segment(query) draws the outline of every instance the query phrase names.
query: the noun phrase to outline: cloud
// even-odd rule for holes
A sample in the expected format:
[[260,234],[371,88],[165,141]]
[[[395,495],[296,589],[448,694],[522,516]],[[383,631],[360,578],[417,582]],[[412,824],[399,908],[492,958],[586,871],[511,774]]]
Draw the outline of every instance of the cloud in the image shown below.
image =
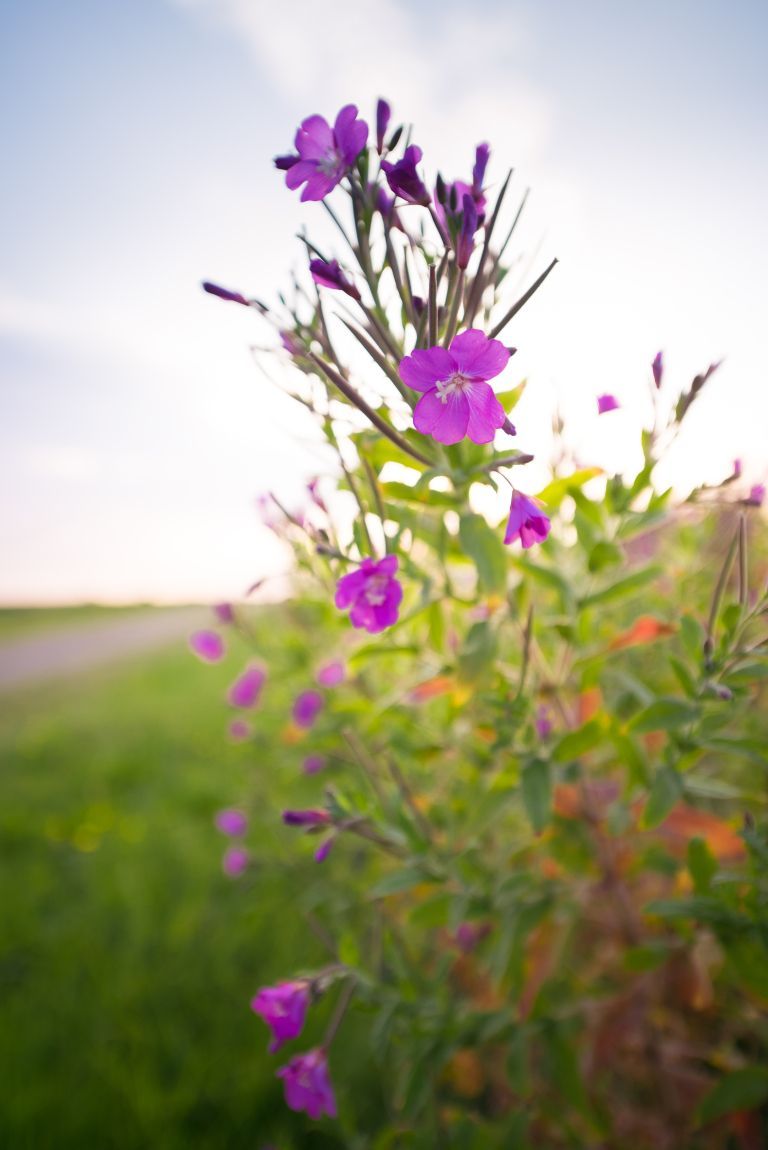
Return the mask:
[[531,31],[521,10],[485,7],[480,18],[463,7],[397,3],[393,0],[337,0],[331,7],[312,0],[291,0],[268,6],[248,0],[171,0],[176,4],[235,32],[273,86],[291,106],[330,113],[344,102],[356,101],[369,116],[376,96],[387,95],[398,113],[416,124],[418,138],[430,140],[430,153],[440,165],[470,151],[479,140],[477,131],[524,164],[539,155],[551,136],[552,107],[545,93],[526,75],[520,62]]

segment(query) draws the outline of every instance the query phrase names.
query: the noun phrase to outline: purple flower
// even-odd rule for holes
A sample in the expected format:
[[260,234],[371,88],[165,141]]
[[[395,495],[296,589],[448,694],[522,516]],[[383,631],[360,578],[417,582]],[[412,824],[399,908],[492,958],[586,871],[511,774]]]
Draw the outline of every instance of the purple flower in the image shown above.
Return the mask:
[[231,603],[225,602],[214,604],[212,609],[217,621],[223,624],[230,624],[234,622],[234,611]]
[[309,266],[313,281],[320,286],[335,290],[339,290],[347,294],[356,300],[360,300],[360,294],[356,286],[347,278],[336,260],[328,261],[313,259]]
[[535,720],[535,727],[538,738],[543,741],[549,737],[553,728],[551,713],[546,705],[542,704],[538,708]]
[[224,834],[233,837],[241,837],[247,832],[248,826],[248,820],[246,815],[242,811],[235,809],[225,809],[217,813],[215,817],[215,824],[218,830]]
[[317,683],[321,686],[326,687],[333,687],[339,685],[344,682],[346,675],[344,663],[338,660],[334,660],[321,666],[318,670],[316,676]]
[[746,503],[752,506],[761,506],[764,500],[766,491],[764,484],[753,485],[747,498]]
[[228,700],[231,706],[241,708],[250,708],[256,704],[266,679],[266,672],[260,666],[249,666],[231,686],[228,692]]
[[235,719],[229,725],[228,730],[230,737],[233,741],[244,741],[251,735],[251,727],[249,723],[243,720]]
[[293,718],[296,725],[302,728],[311,728],[324,705],[324,698],[318,691],[309,690],[301,693],[296,699],[293,708]]
[[314,860],[318,864],[323,862],[327,858],[334,843],[336,836],[331,834],[320,846],[315,853]]
[[429,206],[431,199],[430,194],[416,170],[416,166],[422,159],[422,149],[412,144],[406,150],[402,159],[394,163],[387,161],[381,161],[381,168],[385,173],[387,181],[392,192],[409,203],[425,206]]
[[472,193],[476,200],[482,196],[484,178],[486,169],[490,155],[490,146],[486,143],[482,143],[476,147],[475,163],[473,167],[473,172]]
[[657,389],[661,387],[663,376],[663,355],[662,351],[658,351],[651,364],[654,382]]
[[312,754],[305,758],[303,764],[303,772],[308,775],[312,775],[318,773],[324,769],[326,765],[326,757],[318,754]]
[[281,983],[274,987],[261,988],[251,1001],[250,1006],[255,1013],[261,1016],[272,1031],[273,1037],[268,1049],[270,1053],[276,1053],[285,1042],[298,1037],[303,1028],[310,999],[309,983],[305,980],[296,980]]
[[326,810],[320,809],[305,809],[301,810],[285,810],[282,814],[282,818],[285,825],[296,826],[303,826],[311,828],[316,828],[330,824],[331,820],[330,814]]
[[200,659],[206,662],[218,662],[223,658],[225,651],[225,646],[221,637],[216,631],[202,630],[192,634],[189,639],[190,648]]
[[350,618],[354,627],[363,628],[371,634],[376,634],[397,622],[399,606],[403,595],[402,588],[395,576],[398,565],[398,557],[391,555],[379,561],[365,557],[358,569],[342,577],[338,583],[335,598],[335,606],[343,611],[351,606]]
[[519,538],[524,549],[528,549],[537,542],[542,542],[547,538],[551,526],[549,518],[545,515],[536,501],[518,491],[513,491],[508,522],[504,539],[504,544],[510,544]]
[[250,306],[250,301],[239,292],[235,292],[208,281],[202,283],[203,290],[226,301],[235,302],[245,306]]
[[243,874],[247,868],[249,860],[249,854],[246,849],[239,847],[230,847],[225,852],[222,861],[222,867],[225,874],[229,877],[236,878]]
[[300,157],[295,154],[286,154],[274,158],[274,165],[278,170],[287,171],[289,170],[299,161]]
[[329,1076],[326,1053],[323,1048],[317,1048],[295,1057],[288,1064],[277,1071],[277,1076],[283,1078],[286,1102],[289,1108],[295,1111],[306,1111],[310,1118],[317,1119],[324,1113],[333,1118],[337,1116],[336,1104]]
[[309,481],[307,485],[307,490],[313,503],[324,512],[328,511],[327,507],[319,491],[320,478],[316,477]]
[[607,393],[597,397],[597,402],[598,414],[603,414],[618,409],[620,405],[617,400],[612,394]]
[[387,101],[381,98],[377,101],[376,112],[376,128],[377,150],[380,156],[384,146],[384,138],[391,116],[391,108]]
[[742,471],[742,460],[739,458],[735,458],[733,464],[733,471],[732,478],[737,479],[741,477]]
[[287,168],[285,182],[290,189],[297,189],[301,184],[305,184],[301,197],[301,201],[319,201],[334,189],[354,164],[367,142],[368,128],[365,122],[357,118],[357,106],[347,104],[338,114],[332,129],[322,116],[313,115],[303,121],[295,137],[295,145],[298,155],[295,161]]
[[471,195],[463,195],[463,208],[460,227],[455,246],[457,266],[461,269],[466,269],[474,249],[474,236],[480,223],[475,203]]
[[424,393],[414,410],[414,427],[424,434],[430,434],[439,442],[446,445],[455,444],[467,435],[476,444],[491,442],[497,429],[503,426],[507,416],[487,381],[500,373],[509,361],[510,352],[500,341],[488,338],[478,329],[470,329],[455,337],[447,350],[438,346],[416,351],[400,360],[400,376],[408,386]]
[[481,923],[461,922],[452,936],[456,945],[465,955],[471,953],[484,938],[492,931],[491,923]]

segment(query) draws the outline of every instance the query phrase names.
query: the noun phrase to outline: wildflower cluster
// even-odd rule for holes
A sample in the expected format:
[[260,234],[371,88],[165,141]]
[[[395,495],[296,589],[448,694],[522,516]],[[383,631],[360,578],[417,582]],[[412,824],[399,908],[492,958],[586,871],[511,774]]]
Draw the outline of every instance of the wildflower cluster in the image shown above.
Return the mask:
[[[272,1031],[271,1055],[316,1025],[327,995],[336,1003],[322,1040],[278,1069],[288,1107],[315,1119],[338,1114],[328,1057],[350,1004],[371,1020],[376,1058],[389,1059],[397,1131],[424,1146],[680,1146],[713,1085],[714,1067],[702,1076],[686,1107],[665,1096],[648,1124],[648,1081],[655,1072],[689,1081],[698,1023],[691,1003],[670,1005],[669,981],[655,974],[682,962],[705,964],[699,918],[679,897],[682,873],[697,896],[715,901],[715,871],[768,851],[760,835],[739,839],[723,819],[696,807],[713,773],[729,771],[734,795],[745,781],[724,754],[755,744],[749,728],[750,668],[766,653],[759,631],[768,596],[751,592],[747,541],[765,492],[758,482],[741,495],[741,464],[721,483],[696,487],[677,511],[654,483],[656,466],[719,365],[715,362],[675,396],[660,351],[649,365],[650,424],[640,433],[640,469],[625,478],[575,464],[559,425],[550,481],[536,493],[519,475],[549,444],[532,443],[527,419],[511,416],[525,385],[510,380],[509,328],[555,267],[556,259],[508,299],[511,265],[504,260],[523,206],[506,222],[511,175],[493,180],[490,147],[480,142],[462,180],[445,181],[380,99],[373,137],[355,105],[301,122],[291,152],[274,160],[287,186],[335,228],[340,248],[326,251],[305,235],[306,273],[277,307],[207,282],[208,293],[251,309],[269,329],[284,387],[315,419],[337,459],[333,474],[310,480],[302,508],[288,509],[272,494],[259,501],[263,523],[294,547],[304,599],[316,603],[325,660],[284,709],[289,754],[296,750],[299,804],[282,812],[285,833],[315,838],[314,859],[345,897],[324,902],[322,936],[333,961],[259,990],[250,1006]],[[680,588],[663,582],[677,524],[705,524],[717,513],[731,540],[717,572],[677,573]],[[232,739],[250,739],[262,700],[269,705],[273,671],[250,659],[228,688]],[[245,609],[219,605],[215,627],[191,636],[193,653],[210,663],[227,657],[227,632],[250,644],[254,625]],[[240,806],[219,812],[216,827],[232,841],[222,864],[231,878],[247,874],[252,863],[248,814]],[[689,581],[692,600],[715,585],[703,621],[671,603]],[[619,1065],[629,1084],[614,1115],[601,1093]],[[601,426],[626,418],[616,395],[593,398]],[[742,1020],[710,1028],[712,1041],[743,1043],[749,1026]],[[728,913],[747,920],[755,908],[739,895]],[[768,958],[764,942],[755,941],[747,963]],[[713,943],[723,916],[704,919]],[[586,1054],[573,1056],[577,1034]]]

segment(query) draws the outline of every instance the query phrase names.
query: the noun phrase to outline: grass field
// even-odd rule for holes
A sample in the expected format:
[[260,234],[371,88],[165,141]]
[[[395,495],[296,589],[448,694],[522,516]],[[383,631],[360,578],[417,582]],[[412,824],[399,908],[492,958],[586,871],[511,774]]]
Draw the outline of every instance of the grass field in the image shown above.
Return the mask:
[[[228,742],[223,692],[246,658],[244,648],[223,666],[203,667],[179,643],[162,652],[77,679],[0,697],[0,756],[3,784],[0,824],[4,861],[0,879],[0,985],[5,1023],[0,1031],[0,1145],[18,1150],[49,1148],[294,1148],[346,1146],[330,1125],[314,1124],[287,1111],[273,1069],[286,1059],[267,1056],[267,1027],[249,1011],[249,999],[259,986],[291,975],[299,967],[325,963],[327,956],[291,903],[295,893],[317,880],[311,852],[280,824],[279,807],[288,800],[294,805],[309,781],[298,778],[295,755],[286,755],[279,733],[262,718],[253,744]],[[293,677],[306,661],[305,641],[296,627],[276,626],[273,608],[268,626],[255,627],[273,679],[271,714],[289,711]],[[217,808],[241,801],[257,813],[250,844],[264,862],[238,882],[225,878],[219,865],[224,842],[211,823]],[[17,636],[44,621],[11,618],[6,611],[2,631]],[[300,1050],[317,1040],[326,1010],[319,1009]]]

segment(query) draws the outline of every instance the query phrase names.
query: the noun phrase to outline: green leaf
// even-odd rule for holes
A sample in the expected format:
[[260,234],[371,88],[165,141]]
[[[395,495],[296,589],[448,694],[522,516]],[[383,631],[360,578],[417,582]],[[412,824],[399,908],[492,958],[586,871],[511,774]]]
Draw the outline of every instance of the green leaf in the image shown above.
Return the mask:
[[663,766],[657,771],[642,818],[642,824],[645,829],[650,829],[660,824],[679,800],[682,794],[682,785],[679,775],[671,766]]
[[661,573],[662,569],[657,566],[649,566],[616,581],[597,591],[582,598],[579,604],[582,609],[603,604],[629,596],[657,578]]
[[491,529],[482,516],[476,514],[462,515],[459,528],[459,537],[462,547],[475,563],[481,587],[485,592],[503,592],[506,587],[508,564],[508,556],[500,537],[495,531]]
[[553,759],[557,762],[562,763],[570,762],[598,746],[603,738],[603,729],[598,719],[592,719],[578,729],[563,736],[555,745],[552,754]]
[[394,871],[384,877],[369,890],[369,899],[376,899],[407,890],[424,883],[432,881],[420,867],[406,867],[399,870]]
[[508,414],[516,406],[523,394],[527,385],[527,379],[523,379],[516,387],[496,394],[496,398]]
[[695,721],[699,714],[699,707],[692,703],[681,699],[667,698],[656,700],[634,717],[630,724],[630,728],[637,733],[646,733],[651,731],[660,730],[670,731],[679,729]]
[[496,635],[487,621],[480,621],[473,624],[468,633],[458,658],[459,675],[462,680],[470,682],[478,680],[490,671],[496,656],[497,648]]
[[699,1119],[703,1124],[711,1122],[727,1114],[739,1111],[752,1111],[762,1106],[768,1099],[768,1069],[761,1066],[751,1066],[731,1072],[719,1081],[701,1103],[698,1112]]
[[551,819],[551,777],[549,764],[545,760],[536,759],[523,768],[521,775],[521,790],[523,802],[527,813],[536,834],[540,834]]
[[702,655],[705,636],[704,629],[698,621],[690,615],[684,614],[680,620],[680,633],[683,644],[689,657],[699,662]]
[[589,480],[602,474],[602,470],[596,467],[578,470],[569,476],[555,479],[537,494],[536,498],[548,507],[553,508],[557,507],[572,488],[577,489],[583,487]]
[[693,880],[695,890],[697,894],[707,894],[711,886],[712,880],[718,869],[718,864],[704,840],[698,837],[694,837],[688,842],[687,857],[687,866]]
[[596,543],[589,553],[588,564],[589,571],[594,573],[611,566],[615,566],[623,561],[624,554],[621,548],[613,543],[604,540]]

